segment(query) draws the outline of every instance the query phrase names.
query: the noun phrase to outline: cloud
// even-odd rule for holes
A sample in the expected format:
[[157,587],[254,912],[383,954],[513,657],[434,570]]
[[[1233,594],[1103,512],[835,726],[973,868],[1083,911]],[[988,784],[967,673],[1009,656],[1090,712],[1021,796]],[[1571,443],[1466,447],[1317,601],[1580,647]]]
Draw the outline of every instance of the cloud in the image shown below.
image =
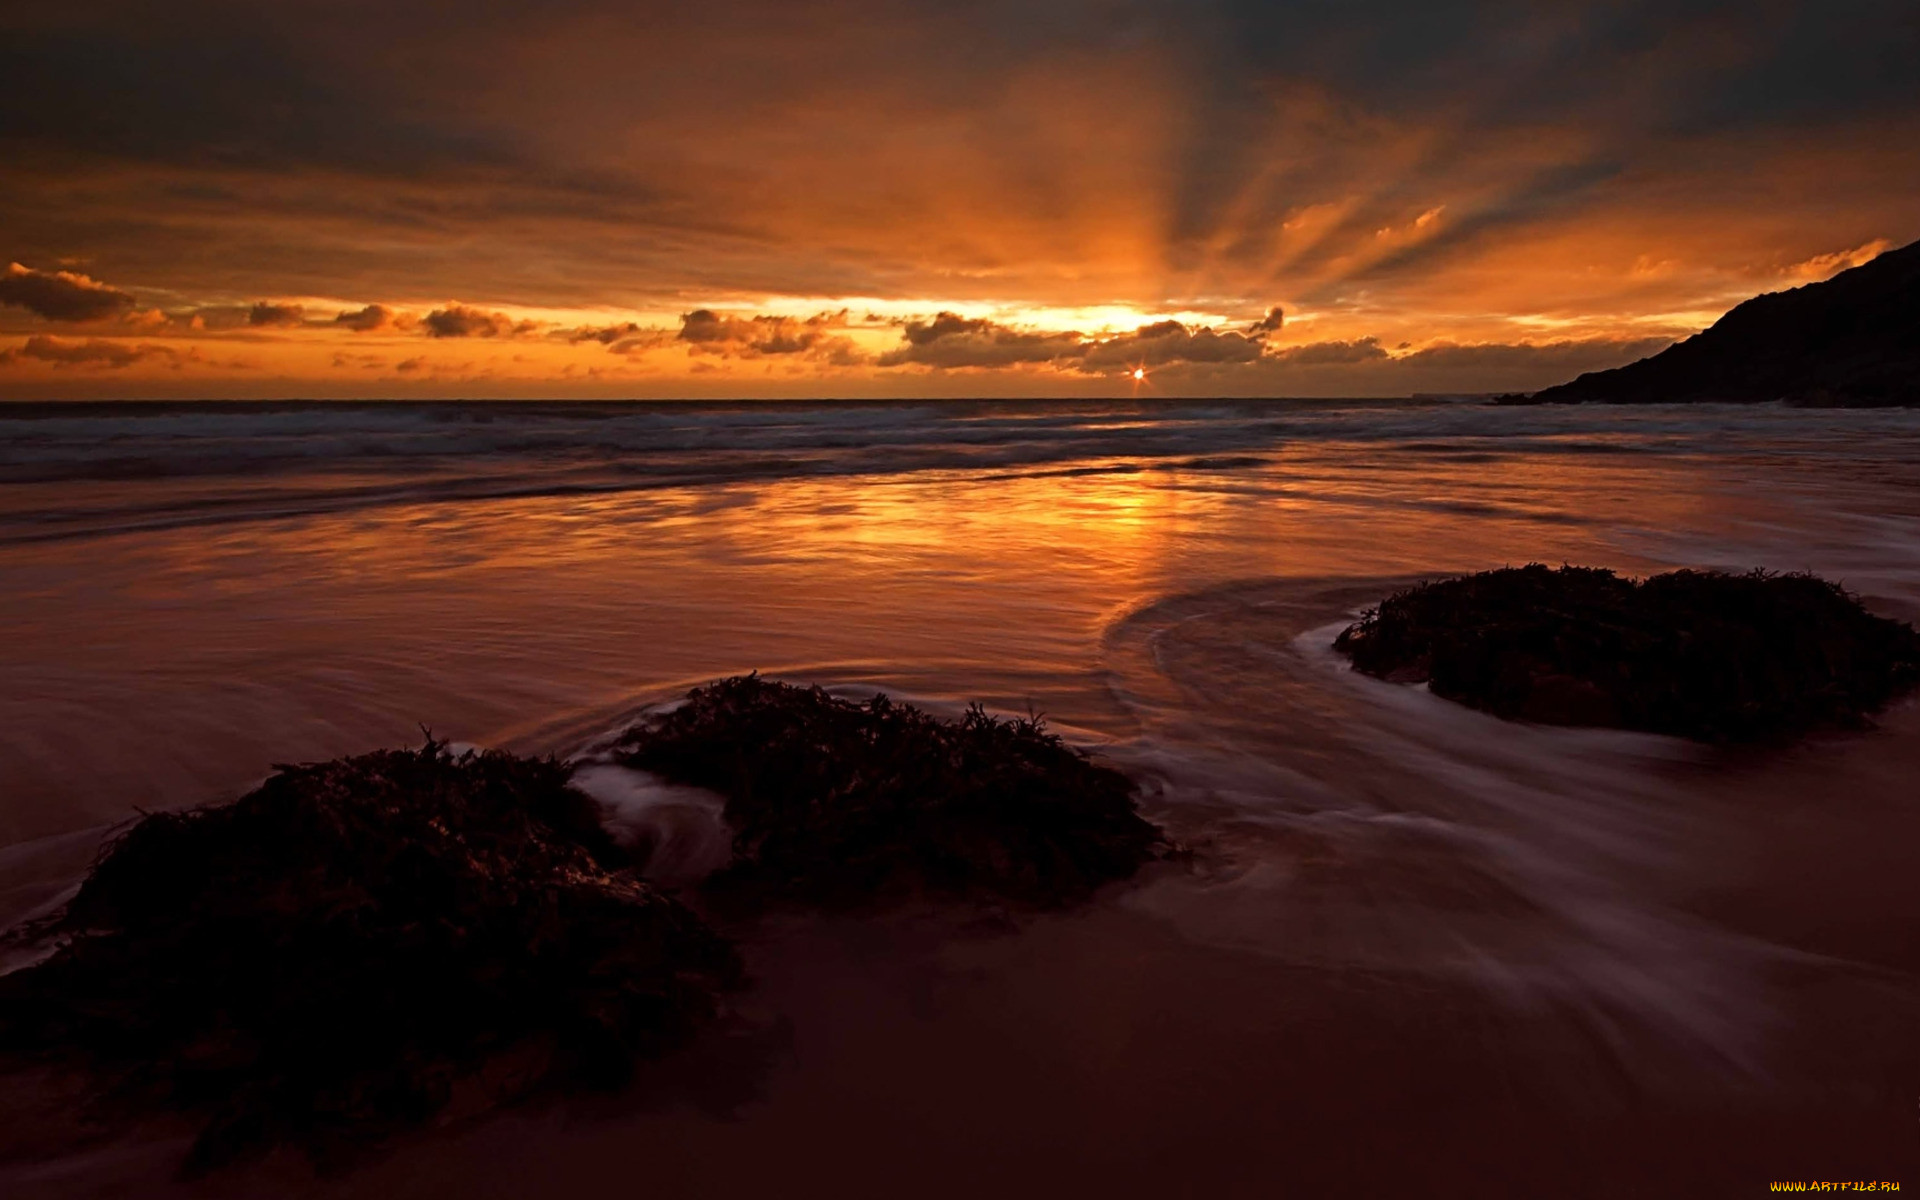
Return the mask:
[[904,345],[879,357],[875,362],[882,367],[916,364],[942,369],[961,368],[989,368],[1053,362],[1084,356],[1088,347],[1079,332],[1052,332],[1020,330],[985,319],[968,319],[951,312],[940,312],[930,321],[907,323],[903,328]]
[[13,261],[0,276],[0,304],[24,308],[48,320],[74,322],[98,320],[130,311],[136,302],[131,294],[80,274],[63,271],[47,272],[28,268]]
[[[1890,0],[1823,6],[1764,3],[1745,20],[1704,2],[1522,6],[1390,0],[1374,9],[1242,0],[1059,0],[1034,13],[995,3],[975,14],[890,0],[854,0],[787,21],[753,0],[723,23],[683,6],[634,29],[608,0],[477,9],[456,22],[385,13],[373,38],[361,0],[318,6],[245,6],[181,0],[158,27],[125,0],[37,9],[0,54],[0,142],[10,157],[0,221],[27,254],[83,252],[103,261],[138,261],[183,294],[231,294],[235,279],[264,294],[497,296],[517,306],[680,310],[727,296],[927,297],[919,312],[977,302],[1076,308],[1109,303],[1231,313],[1270,294],[1321,311],[1366,289],[1377,312],[1432,277],[1451,275],[1458,313],[1546,312],[1580,270],[1604,273],[1617,250],[1595,226],[1640,231],[1634,251],[1683,259],[1668,291],[1697,288],[1699,264],[1782,264],[1878,235],[1913,232],[1911,171],[1871,165],[1829,139],[1795,138],[1793,122],[1856,114],[1855,133],[1896,149],[1915,112],[1914,23]],[[1811,148],[1863,166],[1817,191],[1779,152]],[[1717,246],[1690,239],[1674,215],[1699,207],[1734,216]],[[1558,230],[1587,241],[1583,258],[1533,253],[1524,240]],[[1285,230],[1309,208],[1340,213],[1327,234]],[[1424,249],[1376,245],[1380,227],[1419,231]],[[1766,143],[1691,142],[1726,127]],[[1479,290],[1525,292],[1509,304],[1477,302]],[[1638,313],[1696,308],[1655,296]],[[1433,336],[1431,325],[1395,331],[1389,341]]]
[[1255,396],[1321,395],[1326,396],[1405,396],[1417,393],[1463,394],[1532,391],[1594,369],[1615,366],[1651,354],[1669,343],[1665,338],[1590,338],[1542,342],[1434,343],[1418,349],[1388,350],[1377,337],[1329,340],[1273,349],[1256,360],[1237,362],[1186,361],[1169,364],[1152,374],[1155,390],[1164,395]]
[[903,345],[878,357],[876,365],[887,367],[915,364],[941,369],[981,369],[1053,363],[1085,374],[1182,363],[1245,363],[1259,360],[1265,352],[1265,344],[1258,336],[1190,327],[1172,319],[1151,323],[1129,333],[1101,338],[1067,330],[1057,331],[1021,329],[983,318],[969,318],[943,311],[929,321],[909,321],[902,327]]
[[1277,305],[1270,308],[1262,319],[1253,323],[1248,330],[1248,336],[1257,336],[1280,332],[1284,323],[1284,310]]
[[156,310],[150,313],[137,314],[132,323],[144,327],[161,327],[176,331],[229,331],[250,327],[251,308],[234,305],[216,305],[169,313]]
[[733,316],[702,308],[684,314],[677,339],[690,345],[692,352],[750,357],[759,356],[804,355],[843,365],[860,359],[850,340],[839,332],[849,325],[847,309],[819,313],[804,319],[778,315]]
[[151,343],[130,344],[106,339],[69,340],[45,335],[36,335],[28,338],[23,345],[0,353],[0,363],[12,364],[23,359],[39,360],[55,366],[111,370],[129,367],[142,362],[157,361],[175,368],[199,359],[198,353]]
[[516,322],[505,313],[488,311],[454,302],[441,309],[434,310],[421,320],[421,325],[430,338],[508,338],[538,332],[539,324],[529,320]]
[[1387,359],[1391,357],[1374,336],[1346,341],[1333,340],[1298,345],[1275,351],[1272,356],[1276,362],[1298,366],[1351,365]]
[[472,381],[497,377],[495,366],[484,364],[476,360],[449,361],[432,359],[423,354],[399,361],[393,368],[395,374],[416,381],[430,379],[436,382]]
[[[542,344],[540,363],[631,356],[672,341],[661,374],[685,378],[684,351],[718,366],[858,363],[862,346],[905,368],[1062,368],[1060,391],[1089,390],[1110,359],[1296,372],[1329,355],[1384,374],[1380,346],[1692,330],[1745,295],[1837,271],[1876,240],[1920,237],[1920,24],[1911,1],[1570,0],[1554,5],[1388,0],[1369,6],[1260,0],[1070,0],[972,5],[866,0],[820,5],[657,6],[635,23],[629,0],[548,0],[526,5],[381,6],[362,0],[296,6],[174,0],[162,22],[133,0],[28,5],[0,38],[0,218],[9,257],[139,282],[140,305],[225,304],[228,297],[477,298],[515,313],[575,310],[581,350]],[[1087,334],[1110,317],[1077,316],[957,328],[939,313],[1140,311],[1214,314],[1181,335]],[[919,314],[923,342],[849,328],[850,343],[791,317],[753,323],[748,296],[758,311],[853,306]],[[420,316],[360,305],[310,321],[374,338],[420,332]],[[441,310],[461,346],[525,347]],[[686,313],[714,319],[624,330],[605,313]],[[199,312],[209,333],[252,329],[252,308]],[[20,340],[40,319],[23,309],[0,312]],[[114,330],[135,337],[199,331],[165,323]],[[327,354],[268,349],[292,371]],[[1283,328],[1255,315],[1284,300]],[[1467,378],[1440,353],[1417,361]],[[1270,346],[1255,358],[1226,331]]]
[[557,330],[551,335],[573,344],[591,341],[610,346],[614,343],[634,338],[646,331],[637,323],[629,321],[598,327],[587,326]]
[[1396,356],[1395,362],[1408,367],[1434,367],[1452,370],[1477,371],[1521,369],[1578,372],[1617,366],[1661,351],[1672,343],[1667,338],[1605,339],[1566,339],[1545,343],[1498,343],[1464,344],[1438,342],[1412,352]]
[[1856,247],[1814,256],[1789,266],[1783,273],[1792,278],[1805,281],[1822,281],[1843,270],[1867,263],[1893,247],[1893,243],[1887,238],[1877,238]]
[[124,315],[123,323],[139,330],[177,334],[212,332],[228,332],[246,329],[302,328],[306,325],[304,309],[300,305],[269,302],[258,302],[252,305],[218,304],[168,311],[157,308],[133,311]]
[[410,314],[399,312],[379,304],[370,304],[358,310],[343,311],[334,318],[334,323],[345,327],[355,332],[409,332],[417,327],[417,320]]
[[[1129,333],[1097,338],[1073,330],[1039,330],[1014,327],[985,318],[969,318],[943,311],[930,320],[906,322],[902,329],[903,344],[874,360],[879,367],[919,365],[942,369],[984,369],[1050,364],[1085,374],[1185,363],[1252,363],[1266,355],[1265,336],[1189,326],[1171,319],[1144,325]],[[1279,321],[1277,308],[1261,324]]]
[[1133,333],[1105,339],[1090,344],[1078,364],[1082,371],[1096,371],[1122,368],[1162,366],[1175,363],[1246,363],[1262,358],[1266,346],[1260,339],[1233,332],[1221,332],[1208,328],[1192,329],[1173,319],[1142,326]]
[[[473,129],[457,112],[420,113],[400,103],[411,89],[407,72],[356,64],[353,30],[369,16],[366,4],[345,0],[335,12],[275,12],[209,0],[180,0],[162,25],[139,21],[143,8],[126,0],[107,0],[90,6],[49,9],[8,22],[8,35],[0,49],[0,135],[27,147],[55,146],[96,158],[266,168],[308,165],[351,171],[400,173],[429,165],[499,162],[511,158],[503,138]],[[34,109],[32,118],[13,117],[24,105]]]
[[584,326],[556,329],[549,333],[549,337],[574,345],[592,342],[605,346],[612,353],[631,355],[659,348],[676,340],[677,334],[671,330],[641,325],[635,322],[627,321],[601,326]]
[[304,308],[296,304],[283,304],[268,302],[258,302],[253,305],[248,314],[248,325],[257,328],[289,328],[302,326],[304,319]]

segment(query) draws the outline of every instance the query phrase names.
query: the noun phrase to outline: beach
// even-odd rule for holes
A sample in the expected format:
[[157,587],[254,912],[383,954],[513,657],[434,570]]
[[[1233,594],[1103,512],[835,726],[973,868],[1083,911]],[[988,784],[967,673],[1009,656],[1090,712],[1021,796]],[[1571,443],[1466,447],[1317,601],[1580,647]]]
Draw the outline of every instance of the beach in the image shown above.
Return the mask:
[[1645,734],[1516,725],[1353,672],[1329,645],[1357,613],[1409,582],[1507,565],[1579,563],[1640,575],[1681,567],[1818,572],[1885,616],[1920,619],[1920,414],[1719,405],[1502,409],[1471,402],[1101,402],[142,404],[0,407],[0,923],[60,904],[111,831],[139,813],[234,798],[280,763],[318,760],[422,738],[576,758],[611,817],[711,847],[717,821],[622,778],[600,753],[611,732],[703,682],[751,671],[861,699],[878,690],[939,712],[1029,713],[1139,782],[1141,810],[1189,852],[1062,914],[929,906],[865,917],[779,913],[736,929],[752,981],[717,1028],[616,1095],[546,1101],[417,1132],[337,1175],[283,1152],[189,1183],[171,1177],[191,1127],[167,1118],[108,1132],[80,1128],[56,1081],[16,1096],[0,1177],[9,1195],[683,1195],[1064,1193],[1126,1195],[1741,1195],[1780,1179],[1902,1180],[1919,1167],[1920,705],[1896,704],[1873,730],[1823,733],[1789,748],[1713,747]]

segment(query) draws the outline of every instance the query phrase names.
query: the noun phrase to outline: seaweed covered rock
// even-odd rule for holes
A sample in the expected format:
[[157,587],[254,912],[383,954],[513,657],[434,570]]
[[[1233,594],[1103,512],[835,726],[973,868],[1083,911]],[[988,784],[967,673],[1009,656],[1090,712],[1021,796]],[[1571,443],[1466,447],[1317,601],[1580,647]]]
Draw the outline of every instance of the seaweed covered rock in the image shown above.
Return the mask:
[[852,906],[890,895],[919,893],[995,897],[1046,907],[1081,899],[1102,883],[1130,876],[1163,847],[1159,831],[1136,813],[1131,782],[1120,772],[1094,763],[1032,719],[997,720],[975,705],[960,720],[943,720],[878,694],[862,705],[835,698],[821,690],[766,681],[755,675],[724,680],[691,692],[683,705],[628,730],[615,749],[618,760],[674,781],[712,789],[726,797],[725,817],[735,832],[735,860],[709,881],[709,887],[738,896]]
[[1807,574],[1732,574],[1683,570],[1635,581],[1602,569],[1533,564],[1422,585],[1391,597],[1340,634],[1334,645],[1362,672],[1393,681],[1430,683],[1433,693],[1508,718],[1555,724],[1610,726],[1715,741],[1747,741],[1783,737],[1823,727],[1862,727],[1869,715],[1920,682],[1920,636],[1907,624],[1875,616],[1838,585]]
[[512,1062],[511,1091],[545,1080],[618,1082],[636,1060],[682,1041],[739,973],[734,950],[683,906],[627,873],[591,799],[569,786],[566,766],[493,752],[455,755],[431,740],[422,748],[284,768],[234,804],[146,816],[107,849],[73,900],[45,931],[63,942],[49,960],[0,980],[0,1045],[9,1050],[76,1054],[122,1089],[210,1115],[189,1164],[207,1167],[248,1148],[289,1140],[325,1157],[433,1116]]

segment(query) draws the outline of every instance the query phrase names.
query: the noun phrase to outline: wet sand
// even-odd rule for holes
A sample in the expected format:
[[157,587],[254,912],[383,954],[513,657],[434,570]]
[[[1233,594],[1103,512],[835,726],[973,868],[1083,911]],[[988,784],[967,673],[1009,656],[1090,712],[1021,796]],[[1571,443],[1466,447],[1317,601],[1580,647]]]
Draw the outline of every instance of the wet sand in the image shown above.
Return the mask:
[[[1811,568],[1845,579],[1883,613],[1920,616],[1920,469],[1884,427],[1849,438],[1740,415],[1606,443],[1585,427],[1505,441],[1494,414],[1443,414],[1398,440],[1285,442],[1232,469],[1126,470],[1074,458],[1025,475],[940,473],[691,485],[632,495],[441,500],[8,544],[10,645],[2,662],[0,917],[58,901],[109,826],[134,810],[231,796],[275,761],[331,756],[435,732],[476,743],[572,754],[642,705],[746,668],[932,704],[1034,708],[1142,782],[1144,809],[1193,851],[1069,914],[916,911],[859,919],[788,915],[737,928],[754,979],[725,1023],[615,1096],[548,1099],[412,1135],[333,1175],[284,1152],[201,1181],[170,1181],[192,1127],[176,1117],[86,1130],[60,1080],[14,1077],[0,1113],[0,1189],[10,1196],[1138,1195],[1738,1196],[1786,1179],[1920,1179],[1920,705],[1900,705],[1871,733],[1821,735],[1789,750],[1715,750],[1643,735],[1516,726],[1347,671],[1325,644],[1354,610],[1411,578],[1522,561]],[[671,815],[698,848],[699,816]],[[621,820],[670,820],[642,804]]]

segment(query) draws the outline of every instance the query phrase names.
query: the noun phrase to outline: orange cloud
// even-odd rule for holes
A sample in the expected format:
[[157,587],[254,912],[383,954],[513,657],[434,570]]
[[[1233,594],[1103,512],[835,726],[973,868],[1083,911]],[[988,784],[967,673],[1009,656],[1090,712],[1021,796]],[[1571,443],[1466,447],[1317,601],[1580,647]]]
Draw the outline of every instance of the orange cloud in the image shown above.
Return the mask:
[[1813,256],[1788,267],[1784,273],[1793,278],[1810,282],[1822,281],[1843,270],[1869,262],[1894,246],[1887,238],[1877,238],[1857,247]]

